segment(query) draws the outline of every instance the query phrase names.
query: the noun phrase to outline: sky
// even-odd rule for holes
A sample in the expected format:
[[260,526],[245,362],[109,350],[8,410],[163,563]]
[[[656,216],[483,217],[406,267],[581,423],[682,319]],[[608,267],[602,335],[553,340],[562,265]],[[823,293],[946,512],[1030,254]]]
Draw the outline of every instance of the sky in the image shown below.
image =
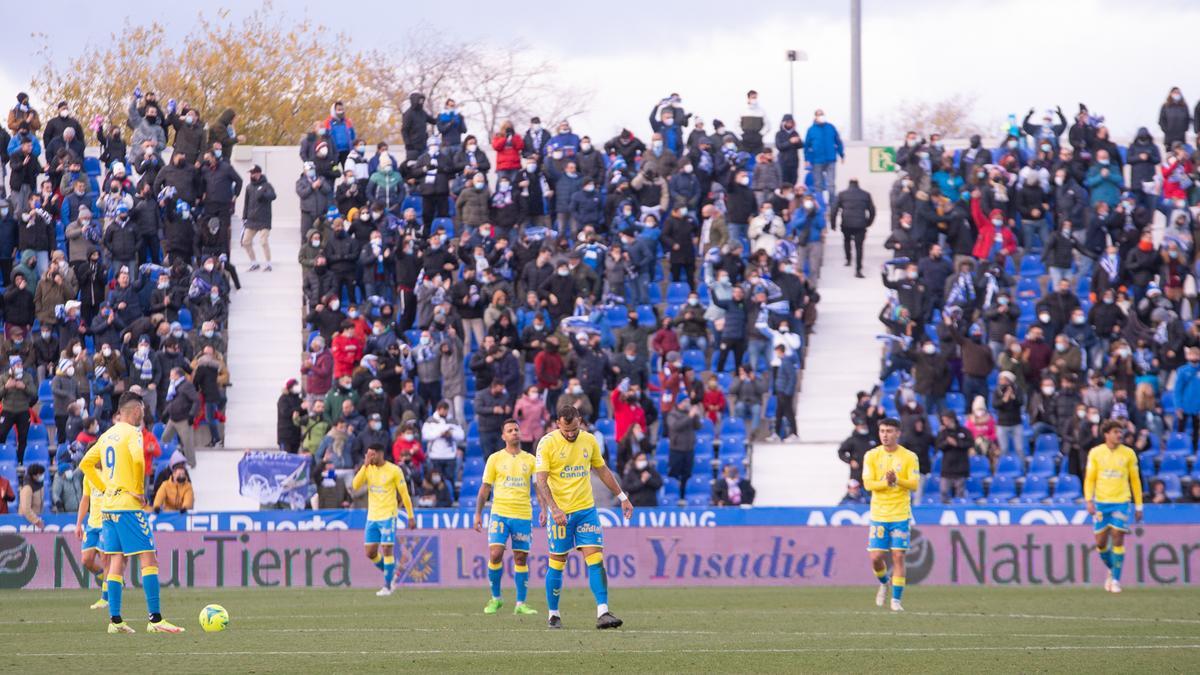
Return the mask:
[[[287,16],[316,18],[333,30],[348,33],[355,46],[388,48],[409,28],[424,25],[454,39],[500,44],[519,39],[556,65],[561,79],[588,92],[587,113],[573,120],[574,129],[604,138],[626,125],[645,136],[650,108],[667,93],[680,92],[685,108],[709,121],[718,117],[734,128],[748,89],[756,89],[774,127],[791,108],[786,49],[805,50],[808,61],[795,64],[795,113],[803,126],[818,106],[849,137],[849,0],[757,0],[750,9],[732,5],[607,0],[603,5],[529,0],[519,4],[462,0],[448,13],[445,4],[360,0],[351,11],[332,11],[329,2],[275,0],[274,10]],[[1200,21],[1200,3],[1189,0],[995,0],[988,2],[961,0],[863,0],[863,64],[864,126],[867,132],[889,127],[899,101],[937,101],[958,94],[976,98],[972,117],[995,135],[1008,115],[1061,106],[1069,119],[1081,101],[1106,118],[1116,138],[1131,136],[1139,125],[1156,131],[1157,111],[1171,86],[1180,86],[1191,106],[1200,96],[1200,83],[1194,75],[1194,32]],[[56,21],[49,33],[53,54],[58,61],[106,44],[120,31],[127,15],[103,3],[59,0],[69,21]],[[40,39],[11,27],[0,47],[0,99],[7,107],[40,65]],[[200,10],[211,16],[217,3],[179,0],[156,5],[155,16],[174,35],[183,35]],[[249,12],[248,2],[228,11],[233,20]]]

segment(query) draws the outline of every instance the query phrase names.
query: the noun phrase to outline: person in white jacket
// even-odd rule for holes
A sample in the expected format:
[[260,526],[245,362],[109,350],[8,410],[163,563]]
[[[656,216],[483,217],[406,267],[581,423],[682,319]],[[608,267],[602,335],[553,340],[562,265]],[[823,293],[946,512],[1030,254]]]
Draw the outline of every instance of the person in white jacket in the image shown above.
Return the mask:
[[461,453],[458,444],[464,441],[465,435],[462,426],[451,420],[450,415],[451,403],[443,399],[437,405],[434,413],[427,419],[422,428],[422,439],[426,445],[426,452],[431,469],[439,472],[446,480],[454,498],[454,482],[457,476],[457,466]]

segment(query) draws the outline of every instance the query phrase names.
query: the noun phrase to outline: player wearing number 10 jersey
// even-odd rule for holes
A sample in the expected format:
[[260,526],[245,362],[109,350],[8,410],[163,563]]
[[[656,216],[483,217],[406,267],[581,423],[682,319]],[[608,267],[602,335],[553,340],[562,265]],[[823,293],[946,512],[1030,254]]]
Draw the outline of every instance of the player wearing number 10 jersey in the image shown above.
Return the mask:
[[136,632],[121,617],[123,577],[128,557],[139,555],[143,587],[150,617],[146,632],[163,633],[181,633],[185,630],[165,621],[160,614],[160,583],[153,534],[145,512],[146,502],[143,492],[145,471],[141,426],[144,415],[144,404],[139,395],[128,393],[122,395],[118,407],[119,421],[104,432],[80,462],[80,469],[93,485],[104,486],[100,550],[110,557],[106,582],[111,620],[108,633],[131,633]]
[[572,549],[579,549],[585,559],[590,587],[597,603],[597,629],[618,628],[623,622],[608,611],[607,598],[607,579],[603,561],[603,535],[591,488],[590,477],[592,470],[620,501],[624,518],[632,517],[633,506],[604,462],[602,449],[595,436],[580,429],[581,416],[573,406],[565,405],[557,410],[557,430],[547,434],[539,441],[536,452],[536,484],[540,505],[549,512],[548,534],[550,559],[546,579],[546,590],[549,613],[548,626],[555,629],[562,627],[558,606],[567,556]]

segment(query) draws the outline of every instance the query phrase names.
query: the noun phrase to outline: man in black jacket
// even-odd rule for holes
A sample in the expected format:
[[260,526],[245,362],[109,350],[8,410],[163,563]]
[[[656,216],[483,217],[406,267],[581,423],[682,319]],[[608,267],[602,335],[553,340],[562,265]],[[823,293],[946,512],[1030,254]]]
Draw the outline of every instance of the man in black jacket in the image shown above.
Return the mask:
[[254,165],[249,171],[250,180],[246,187],[242,216],[245,228],[240,242],[251,260],[249,271],[260,269],[253,248],[254,237],[258,237],[262,250],[265,263],[264,271],[272,271],[270,251],[268,240],[272,224],[272,203],[276,198],[275,190],[265,177],[260,166]]
[[851,243],[854,245],[856,277],[863,278],[862,265],[863,245],[867,229],[872,225],[876,215],[876,209],[870,194],[860,188],[857,178],[851,178],[848,188],[838,194],[830,210],[830,229],[836,231],[840,214],[844,241],[845,266],[851,266]]
[[838,449],[838,455],[841,460],[849,465],[850,479],[861,481],[863,468],[862,463],[866,453],[878,444],[872,435],[867,420],[859,414],[852,415],[855,426],[853,433],[842,442]]
[[950,499],[966,497],[965,483],[970,474],[970,464],[969,459],[974,440],[970,431],[958,425],[957,418],[953,411],[946,410],[941,416],[941,427],[935,440],[935,446],[942,454],[940,489],[942,503],[949,503]]
[[242,191],[243,182],[240,176],[228,161],[221,161],[211,152],[205,155],[205,163],[201,170],[202,194],[202,203],[206,219],[214,217],[218,218],[220,223],[220,240],[222,244],[222,252],[228,255],[230,250],[230,221],[236,199]]
[[425,152],[429,136],[428,127],[436,122],[436,117],[432,116],[424,110],[423,105],[426,99],[425,94],[414,92],[409,95],[410,107],[403,114],[401,131],[406,153],[406,161],[414,161]]

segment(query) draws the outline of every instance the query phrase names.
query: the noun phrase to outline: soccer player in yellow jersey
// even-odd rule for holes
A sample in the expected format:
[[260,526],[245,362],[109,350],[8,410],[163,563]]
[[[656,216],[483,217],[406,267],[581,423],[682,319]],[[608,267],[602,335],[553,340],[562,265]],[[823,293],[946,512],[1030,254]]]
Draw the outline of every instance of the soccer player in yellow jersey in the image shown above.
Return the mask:
[[83,495],[78,508],[75,532],[77,537],[81,542],[82,565],[96,576],[101,592],[100,600],[91,605],[91,609],[102,609],[108,607],[105,577],[105,566],[108,557],[100,551],[100,538],[102,530],[102,506],[104,502],[104,489],[92,484],[90,479],[85,478],[83,482]]
[[545,435],[538,443],[536,453],[536,487],[541,507],[549,512],[548,539],[550,557],[546,579],[546,590],[549,614],[548,626],[553,629],[561,628],[562,622],[558,607],[567,556],[572,549],[579,549],[586,562],[589,585],[597,603],[597,629],[619,628],[623,622],[608,611],[607,599],[607,580],[603,559],[603,535],[591,488],[590,475],[593,470],[609,490],[620,500],[624,518],[632,518],[633,506],[604,461],[602,448],[594,435],[580,430],[581,416],[574,406],[564,405],[557,410],[556,430]]
[[892,594],[890,606],[892,611],[903,611],[901,600],[905,585],[905,555],[909,547],[909,529],[911,517],[911,493],[917,490],[919,481],[919,462],[916,454],[899,445],[900,422],[893,418],[886,418],[879,423],[878,430],[881,445],[867,452],[863,460],[862,482],[864,488],[872,493],[868,542],[868,548],[873,570],[880,584],[876,597],[876,605],[882,607],[886,599],[888,586],[887,559],[889,552],[892,560],[892,575],[890,579]]
[[80,462],[80,468],[93,486],[105,486],[100,550],[109,556],[106,583],[111,621],[108,627],[108,633],[132,633],[136,631],[121,618],[123,579],[127,557],[139,555],[143,585],[149,616],[147,632],[160,633],[181,633],[185,630],[164,620],[160,611],[160,583],[153,535],[145,510],[147,504],[144,495],[144,459],[141,427],[145,410],[141,396],[127,392],[121,396],[118,405],[120,420],[102,434]]
[[368,485],[368,511],[365,532],[365,554],[384,574],[385,585],[375,594],[380,597],[392,595],[395,567],[394,549],[396,519],[399,511],[397,497],[404,503],[409,529],[415,529],[417,525],[403,472],[398,466],[386,460],[383,447],[373,443],[367,449],[365,462],[353,478],[352,487],[356,490]]
[[[536,615],[537,611],[525,605],[529,575],[527,562],[532,536],[532,516],[531,493],[536,458],[521,449],[519,424],[515,419],[507,419],[502,426],[502,438],[506,447],[501,451],[492,453],[488,458],[477,500],[474,527],[477,532],[482,532],[482,510],[494,488],[494,494],[488,530],[489,555],[488,574],[492,596],[484,609],[484,614],[496,614],[502,606],[501,587],[505,546],[510,538],[512,542],[516,596],[515,615]],[[545,510],[541,514],[541,525],[545,525]]]
[[1135,520],[1141,523],[1143,516],[1143,497],[1136,452],[1121,443],[1125,424],[1120,420],[1107,420],[1101,427],[1104,443],[1089,450],[1083,488],[1088,511],[1093,517],[1095,539],[1099,555],[1110,571],[1105,583],[1105,590],[1114,593],[1121,593],[1120,581],[1125,553],[1124,538],[1129,529],[1129,507],[1131,499],[1135,504]]

